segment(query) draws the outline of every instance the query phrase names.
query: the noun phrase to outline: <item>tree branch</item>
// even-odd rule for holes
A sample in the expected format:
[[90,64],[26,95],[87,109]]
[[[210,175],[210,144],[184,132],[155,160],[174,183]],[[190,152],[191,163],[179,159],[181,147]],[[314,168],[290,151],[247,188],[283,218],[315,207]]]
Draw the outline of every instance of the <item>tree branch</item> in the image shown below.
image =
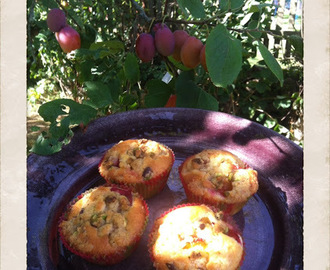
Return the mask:
[[168,11],[169,0],[166,0],[165,2],[163,16],[166,16]]
[[[165,18],[164,22],[166,22],[178,24],[192,24],[197,25],[212,24],[210,25],[214,24],[210,22],[215,18],[210,19],[197,21],[195,20],[196,21],[192,20],[190,21],[182,20],[176,20],[169,18]],[[156,20],[156,22],[161,22],[161,20]]]
[[[194,20],[189,21],[181,20],[177,20],[166,17],[167,18],[161,19],[162,18],[155,20],[155,23],[162,22],[166,22],[180,24],[192,24],[197,25],[212,24],[214,24],[210,22],[215,19],[213,18],[208,19],[201,21],[192,21]],[[134,7],[139,13],[140,16],[148,23],[152,22],[152,18],[148,17],[142,7],[134,0],[130,0],[130,1]],[[165,5],[164,12],[164,16],[166,15],[167,9]]]
[[152,19],[146,15],[146,14],[142,7],[134,0],[130,0],[130,1],[134,7],[139,13],[140,17],[143,19],[148,23],[150,23]]
[[280,31],[276,30],[269,30],[251,29],[245,29],[231,28],[227,28],[228,30],[235,31],[241,33],[255,32],[264,33],[274,36],[276,38],[282,39],[286,39],[290,36],[282,34],[281,35]]
[[[215,19],[217,18],[213,17],[205,20],[192,20],[188,21],[184,20],[177,20],[166,17],[162,19],[157,19],[153,22],[156,22],[154,23],[165,22],[177,24],[182,24],[189,25],[187,24],[202,25],[214,25],[216,24]],[[289,37],[286,35],[280,34],[282,33],[277,30],[271,30],[249,29],[227,28],[228,30],[235,31],[241,33],[257,32],[269,34],[275,37],[275,38],[286,39]],[[149,23],[153,20],[149,17],[148,17],[142,7],[134,0],[130,0],[132,4],[139,13],[140,16],[148,23]],[[167,10],[168,0],[167,0],[164,9],[164,17],[166,14]]]

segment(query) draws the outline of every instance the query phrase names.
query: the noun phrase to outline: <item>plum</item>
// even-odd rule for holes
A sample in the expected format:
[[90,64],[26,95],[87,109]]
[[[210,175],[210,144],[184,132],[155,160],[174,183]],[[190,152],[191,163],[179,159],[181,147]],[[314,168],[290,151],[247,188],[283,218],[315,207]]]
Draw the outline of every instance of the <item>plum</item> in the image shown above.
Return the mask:
[[81,47],[81,41],[79,33],[74,29],[70,26],[64,26],[60,31],[55,33],[56,38],[63,52],[68,53]]
[[156,50],[155,47],[154,43],[154,39],[152,35],[147,33],[143,33],[139,35],[136,41],[136,43],[135,50],[137,55],[142,61],[143,62],[150,62],[153,58],[155,55]]
[[172,57],[177,61],[181,62],[180,52],[182,47],[182,46],[186,40],[189,36],[189,35],[186,31],[182,30],[177,30],[173,32],[173,33],[175,40],[175,46],[174,51]]
[[163,23],[157,23],[152,27],[151,32],[151,33],[153,36],[154,37],[156,32],[160,29],[164,27],[167,28],[169,27],[165,24]]
[[156,31],[155,36],[155,46],[157,50],[161,55],[165,56],[169,56],[173,54],[175,45],[175,39],[173,34],[171,30],[163,25]]
[[203,43],[198,39],[195,37],[191,36],[187,38],[182,47],[181,50],[180,54],[181,60],[184,66],[191,69],[197,67],[200,63],[200,52],[203,46]]
[[55,8],[50,10],[47,16],[47,25],[51,32],[59,32],[62,28],[66,26],[67,22],[65,13],[61,9]]
[[164,107],[176,107],[176,105],[177,95],[175,94],[171,94],[167,102]]

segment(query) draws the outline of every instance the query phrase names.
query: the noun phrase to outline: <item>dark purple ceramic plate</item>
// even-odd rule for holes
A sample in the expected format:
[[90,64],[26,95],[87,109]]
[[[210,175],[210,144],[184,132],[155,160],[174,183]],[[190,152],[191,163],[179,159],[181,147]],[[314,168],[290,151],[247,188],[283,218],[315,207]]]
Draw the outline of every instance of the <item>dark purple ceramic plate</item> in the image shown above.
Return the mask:
[[[234,218],[243,232],[246,249],[246,256],[241,270],[286,269],[303,269],[303,235],[302,231],[303,217],[303,152],[301,148],[282,136],[256,123],[226,114],[194,109],[172,108],[161,108],[127,112],[102,118],[90,123],[85,131],[76,131],[73,140],[58,153],[48,157],[29,155],[27,162],[27,201],[28,205],[27,226],[27,259],[28,269],[119,269],[123,270],[136,269],[153,269],[146,247],[147,237],[154,220],[164,211],[176,205],[186,202],[186,197],[180,182],[177,171],[178,167],[185,158],[206,148],[217,148],[230,151],[258,171],[260,187],[258,192]],[[161,193],[147,201],[150,211],[150,219],[145,233],[136,251],[127,259],[118,265],[103,267],[91,264],[72,254],[63,247],[58,237],[57,230],[58,219],[65,206],[75,197],[88,188],[104,183],[98,172],[97,166],[103,153],[115,143],[128,138],[149,138],[168,145],[175,153],[176,160],[166,187]]]

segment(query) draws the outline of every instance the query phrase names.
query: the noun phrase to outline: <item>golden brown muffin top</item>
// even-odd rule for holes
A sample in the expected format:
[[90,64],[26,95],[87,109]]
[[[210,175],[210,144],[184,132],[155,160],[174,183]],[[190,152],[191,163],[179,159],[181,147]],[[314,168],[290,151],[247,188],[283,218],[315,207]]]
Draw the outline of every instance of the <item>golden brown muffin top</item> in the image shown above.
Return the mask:
[[167,147],[155,141],[144,139],[133,139],[131,140],[122,141],[115,145],[106,152],[99,167],[100,174],[108,180],[114,180],[125,183],[133,183],[144,182],[170,170],[173,163],[173,154]]
[[221,269],[226,270],[233,269],[237,269],[241,262],[243,255],[243,248],[242,239],[235,229],[229,224],[221,219],[221,213],[215,213],[208,207],[204,205],[191,205],[178,208],[170,212],[156,221],[154,227],[155,230],[151,237],[151,246],[150,250],[154,261],[154,266],[159,270],[175,269],[180,270],[192,269],[209,270]]
[[139,195],[124,190],[122,195],[117,191],[121,189],[107,186],[100,186],[87,192],[77,201],[71,206],[66,214],[65,219],[59,225],[62,231],[63,236],[72,248],[85,254],[96,255],[106,255],[115,251],[125,251],[126,247],[130,245],[134,242],[136,237],[140,235],[143,231],[146,223],[146,219],[148,214],[143,201]]
[[210,196],[218,199],[226,203],[234,203],[244,201],[254,194],[258,189],[258,185],[257,172],[252,169],[237,157],[228,151],[213,149],[207,149],[188,158],[182,164],[180,173],[183,179],[194,193],[200,196]]

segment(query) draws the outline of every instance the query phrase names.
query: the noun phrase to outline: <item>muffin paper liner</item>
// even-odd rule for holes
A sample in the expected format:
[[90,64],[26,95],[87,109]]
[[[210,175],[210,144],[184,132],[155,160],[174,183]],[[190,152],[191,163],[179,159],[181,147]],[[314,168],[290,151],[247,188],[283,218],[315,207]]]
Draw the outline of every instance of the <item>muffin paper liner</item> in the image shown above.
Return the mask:
[[213,198],[197,195],[190,189],[186,181],[184,181],[184,177],[183,177],[181,172],[184,165],[188,158],[183,162],[182,162],[178,169],[179,171],[179,177],[183,186],[186,195],[189,202],[192,202],[204,204],[215,206],[218,210],[222,211],[227,214],[232,215],[233,215],[239,212],[247,202],[249,198],[247,198],[247,200],[241,202],[233,203],[227,203],[218,199],[215,197]]
[[[134,191],[139,193],[144,199],[148,199],[152,197],[161,192],[166,185],[169,176],[175,160],[175,155],[173,151],[167,146],[163,144],[161,144],[169,150],[172,156],[172,163],[170,164],[168,169],[162,173],[148,180],[142,182],[136,183],[125,183],[121,181],[116,181],[116,179],[108,179],[99,171],[101,176],[109,183],[113,183],[122,185],[126,186],[130,188]],[[106,153],[105,153],[99,163],[98,167],[100,167],[102,163]]]
[[[131,244],[128,246],[105,256],[100,256],[87,254],[79,251],[72,247],[66,239],[64,235],[61,227],[59,226],[61,222],[67,219],[68,212],[72,206],[84,196],[96,189],[97,187],[88,190],[84,192],[71,201],[66,208],[60,218],[58,224],[58,229],[60,238],[64,247],[72,253],[92,263],[100,265],[111,265],[116,264],[127,258],[136,248],[147,226],[149,219],[149,209],[147,203],[142,198],[143,205],[146,212],[146,217],[143,228],[140,233],[141,234],[136,235]],[[108,186],[114,188],[113,192],[114,191],[118,192],[118,190],[122,190],[125,192],[130,192],[132,195],[132,190],[125,186],[112,184],[105,184],[104,186]],[[127,198],[131,201],[132,199]],[[120,194],[125,195],[120,192]]]
[[[158,232],[158,228],[156,225],[156,221],[157,221],[173,211],[180,208],[190,206],[201,206],[203,205],[209,207],[214,213],[221,212],[218,208],[212,205],[201,203],[188,203],[184,204],[181,204],[173,207],[168,210],[163,212],[158,218],[156,218],[154,223],[149,233],[148,238],[148,250],[150,258],[153,263],[155,262],[155,259],[152,251],[154,243],[154,234]],[[238,227],[232,216],[227,214],[228,213],[222,213],[224,214],[222,218],[221,219],[226,222],[228,226],[231,230],[233,232],[235,232],[235,235],[228,235],[234,238],[237,242],[243,246],[243,255],[240,263],[240,267],[242,265],[244,260],[245,254],[245,244],[242,237],[242,233]],[[237,270],[240,268],[238,266]]]

